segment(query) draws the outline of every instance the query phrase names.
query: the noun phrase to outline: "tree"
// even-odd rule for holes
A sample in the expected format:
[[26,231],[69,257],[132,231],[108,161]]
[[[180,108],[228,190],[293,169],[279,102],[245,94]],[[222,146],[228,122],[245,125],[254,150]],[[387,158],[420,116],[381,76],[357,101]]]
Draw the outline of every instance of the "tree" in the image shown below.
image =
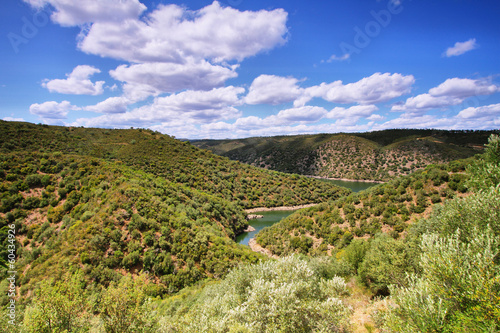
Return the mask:
[[358,272],[361,279],[375,294],[386,295],[389,293],[389,285],[407,286],[407,278],[407,273],[411,273],[418,272],[419,268],[418,263],[418,251],[414,244],[400,240],[395,240],[384,233],[375,237],[371,244],[370,248],[367,252],[364,260],[359,266]]
[[32,303],[26,310],[24,320],[24,324],[28,332],[44,333],[61,332],[87,332],[90,326],[89,322],[90,314],[84,291],[84,284],[81,271],[71,275],[66,275],[64,279],[56,282],[52,279],[42,281],[35,291],[35,296]]
[[134,332],[144,333],[157,331],[156,323],[157,321],[157,314],[152,302],[146,295],[147,279],[143,274],[134,280],[130,276],[126,276],[121,279],[119,283],[112,282],[108,288],[103,291],[101,302],[99,309],[105,332],[110,333],[123,333]]

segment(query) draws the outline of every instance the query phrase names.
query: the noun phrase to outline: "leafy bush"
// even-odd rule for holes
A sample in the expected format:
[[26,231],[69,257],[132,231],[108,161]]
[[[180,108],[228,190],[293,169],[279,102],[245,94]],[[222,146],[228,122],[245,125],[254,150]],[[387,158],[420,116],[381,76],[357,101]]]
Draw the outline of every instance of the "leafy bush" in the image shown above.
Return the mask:
[[385,318],[385,328],[393,332],[490,332],[497,331],[500,327],[500,269],[495,262],[500,250],[500,243],[497,237],[491,231],[477,232],[475,237],[467,243],[462,242],[459,230],[453,235],[445,237],[430,234],[422,236],[422,265],[423,271],[421,277],[413,276],[408,286],[403,288],[391,287],[391,295],[395,306],[390,308]]
[[396,240],[384,234],[375,237],[371,244],[370,248],[366,253],[365,259],[359,266],[359,277],[375,294],[386,295],[389,293],[389,286],[394,284],[400,286],[405,286],[408,284],[407,273],[415,273],[419,271],[418,256],[418,250],[414,244],[406,242],[402,240]]
[[206,287],[193,305],[186,309],[180,309],[171,316],[167,316],[160,321],[164,331],[203,332],[215,331],[248,332],[347,332],[349,325],[349,310],[339,297],[347,293],[345,282],[337,277],[327,280],[319,278],[309,266],[307,261],[296,256],[292,256],[273,261],[266,261],[255,265],[238,268],[232,271],[222,282]]

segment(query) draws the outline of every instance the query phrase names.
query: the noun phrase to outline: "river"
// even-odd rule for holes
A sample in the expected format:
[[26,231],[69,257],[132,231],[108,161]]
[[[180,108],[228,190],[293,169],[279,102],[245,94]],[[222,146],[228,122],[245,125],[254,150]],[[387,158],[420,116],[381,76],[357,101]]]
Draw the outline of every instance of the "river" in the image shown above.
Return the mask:
[[[254,213],[265,216],[259,219],[253,219],[249,221],[250,225],[256,229],[250,232],[246,232],[241,234],[236,237],[236,242],[244,245],[248,245],[249,240],[255,237],[258,232],[266,227],[272,226],[274,224],[278,222],[282,219],[292,214],[296,210],[290,210],[286,211],[271,211]],[[377,184],[372,182],[352,181],[332,180],[324,179],[320,180],[326,181],[335,185],[349,188],[354,192],[358,192],[366,189]]]

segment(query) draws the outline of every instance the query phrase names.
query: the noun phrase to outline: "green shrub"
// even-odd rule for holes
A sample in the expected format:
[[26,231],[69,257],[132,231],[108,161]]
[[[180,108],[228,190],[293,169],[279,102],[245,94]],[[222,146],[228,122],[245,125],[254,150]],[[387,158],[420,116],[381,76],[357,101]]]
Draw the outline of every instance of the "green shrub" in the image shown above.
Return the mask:
[[160,320],[161,327],[164,331],[203,332],[325,332],[344,332],[348,330],[350,310],[344,305],[340,297],[347,294],[346,283],[340,278],[336,277],[326,280],[318,277],[304,259],[294,256],[235,269],[221,282],[205,288],[191,307],[186,311],[182,309]]
[[386,295],[389,291],[388,287],[393,284],[400,286],[406,286],[408,282],[407,277],[407,273],[414,273],[419,271],[419,265],[418,250],[414,244],[400,240],[396,240],[384,234],[375,237],[371,244],[370,248],[366,253],[364,261],[359,266],[359,274],[360,278],[375,294]]
[[500,298],[498,297],[500,288],[500,271],[498,266],[495,262],[500,251],[500,242],[490,229],[482,232],[478,230],[468,244],[461,241],[460,230],[450,236],[444,237],[429,234],[422,237],[422,265],[423,271],[421,277],[413,276],[410,280],[408,286],[403,288],[391,287],[391,298],[395,304],[385,315],[383,326],[391,332],[493,332],[500,329]]

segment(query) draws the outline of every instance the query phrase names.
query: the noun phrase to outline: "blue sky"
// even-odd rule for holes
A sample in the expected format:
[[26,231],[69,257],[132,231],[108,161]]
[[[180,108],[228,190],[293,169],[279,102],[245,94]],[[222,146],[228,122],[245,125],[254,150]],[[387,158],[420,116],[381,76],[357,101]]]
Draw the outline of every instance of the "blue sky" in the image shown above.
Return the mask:
[[360,132],[393,128],[500,129],[500,3],[496,1],[443,0],[437,1],[397,0],[262,1],[258,0],[191,1],[99,0],[6,0],[0,6],[0,119],[71,126],[122,128],[149,128],[181,138],[228,138],[313,133]]

